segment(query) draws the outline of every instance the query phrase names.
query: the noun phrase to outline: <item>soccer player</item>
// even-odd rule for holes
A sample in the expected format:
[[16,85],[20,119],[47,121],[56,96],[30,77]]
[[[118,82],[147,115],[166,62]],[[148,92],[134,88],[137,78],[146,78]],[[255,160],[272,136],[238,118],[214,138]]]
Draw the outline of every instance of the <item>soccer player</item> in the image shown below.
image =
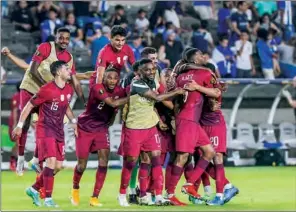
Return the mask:
[[39,118],[36,127],[36,137],[38,148],[38,156],[40,161],[45,161],[46,165],[41,174],[41,175],[32,187],[27,188],[26,191],[27,195],[32,198],[33,202],[36,206],[41,206],[38,192],[41,186],[44,185],[46,193],[46,199],[45,197],[44,205],[48,207],[58,207],[58,205],[53,201],[52,196],[54,181],[54,172],[61,170],[65,154],[64,129],[63,119],[66,114],[74,125],[75,133],[77,137],[77,122],[69,106],[69,103],[73,94],[73,89],[67,82],[70,80],[72,71],[65,61],[55,61],[50,66],[51,73],[54,77],[54,81],[48,83],[41,87],[37,93],[31,98],[25,106],[20,116],[19,122],[13,132],[13,137],[17,137],[21,136],[25,121],[30,114],[34,107],[39,107]]
[[[177,156],[172,169],[169,187],[167,191],[169,200],[175,205],[183,205],[174,195],[175,188],[183,172],[184,166],[187,163],[189,155],[195,152],[196,147],[198,147],[202,150],[203,154],[193,170],[190,173],[186,184],[182,186],[182,192],[194,197],[200,198],[193,185],[205,170],[215,154],[214,150],[206,134],[199,124],[204,98],[201,93],[207,92],[206,93],[211,96],[217,96],[222,95],[218,89],[213,88],[213,81],[215,78],[211,71],[201,66],[200,68],[190,69],[185,72],[180,72],[177,78],[176,83],[178,87],[187,87],[187,84],[193,80],[204,86],[198,91],[189,92],[182,101],[179,112],[176,116],[176,148]],[[185,52],[185,60],[187,63],[198,64],[203,64],[204,60],[202,53],[196,49],[191,49]]]
[[[6,56],[17,66],[21,69],[25,71],[29,70],[30,64],[27,63],[22,59],[13,54],[8,47],[3,47],[1,51],[1,53],[5,56]],[[87,71],[89,72],[81,73],[76,73],[76,76],[77,80],[89,80],[91,76],[94,72],[95,71]]]
[[111,31],[111,35],[110,44],[108,44],[100,51],[97,59],[96,70],[94,74],[92,76],[90,80],[89,88],[90,88],[95,84],[101,84],[102,82],[104,73],[107,67],[111,66],[116,69],[118,70],[118,74],[120,77],[120,74],[121,70],[125,67],[128,72],[127,61],[131,66],[135,61],[135,59],[134,54],[131,48],[126,44],[125,45],[127,33],[125,29],[118,25],[116,25],[112,27]]
[[71,194],[71,202],[74,206],[79,205],[80,198],[79,197],[79,184],[87,165],[89,153],[97,153],[99,164],[96,175],[96,179],[92,197],[89,202],[91,206],[101,206],[98,197],[101,190],[102,189],[107,172],[108,160],[110,150],[110,146],[108,130],[109,126],[113,124],[114,118],[117,112],[117,107],[127,104],[128,98],[124,89],[118,86],[119,77],[116,69],[112,68],[107,68],[104,73],[103,84],[97,84],[92,87],[90,92],[86,110],[78,117],[78,136],[76,140],[76,153],[78,161],[74,171],[73,180],[73,188]]
[[[11,141],[15,141],[12,136],[12,132],[15,127],[16,127],[17,123],[20,113],[19,107],[20,99],[20,87],[19,89],[20,83],[17,83],[16,87],[17,89],[17,91],[13,96],[11,100],[10,108],[11,112],[10,114],[8,126],[9,126],[9,134]],[[15,171],[16,167],[17,151],[17,145],[14,145],[11,151],[10,164],[10,169],[11,171]]]
[[[125,138],[123,143],[124,161],[121,177],[121,183],[118,198],[119,204],[122,206],[129,206],[129,205],[126,199],[126,191],[130,178],[132,169],[134,168],[141,151],[151,153],[149,154],[152,166],[151,168],[153,181],[156,183],[155,190],[161,190],[161,179],[162,173],[160,156],[161,152],[161,147],[159,139],[159,135],[156,126],[159,121],[159,119],[154,109],[155,102],[165,100],[185,93],[184,89],[178,88],[170,93],[158,94],[156,93],[158,89],[154,81],[155,67],[152,61],[148,59],[143,59],[140,61],[139,72],[139,79],[132,80],[131,89],[131,95],[128,103],[129,107],[125,124],[126,126],[124,134]],[[140,183],[140,204],[148,204],[148,200],[146,195],[148,171],[149,164],[141,163],[139,175]],[[156,204],[162,204],[164,201],[161,193],[156,193]]]
[[[74,88],[79,97],[85,101],[80,83],[76,78],[75,73],[76,73],[72,55],[65,49],[69,46],[70,36],[70,31],[65,28],[58,28],[55,42],[48,42],[40,44],[33,57],[28,70],[26,71],[20,87],[20,108],[22,111],[26,104],[31,98],[35,94],[38,92],[39,88],[47,82],[51,81],[53,77],[49,69],[50,64],[55,61],[60,60],[67,62],[72,71],[71,79]],[[31,115],[30,113],[26,121],[25,121],[21,137],[19,138],[18,147],[18,159],[16,172],[18,176],[23,176],[24,160],[24,152]],[[35,166],[38,166],[38,159],[36,154],[32,161]]]

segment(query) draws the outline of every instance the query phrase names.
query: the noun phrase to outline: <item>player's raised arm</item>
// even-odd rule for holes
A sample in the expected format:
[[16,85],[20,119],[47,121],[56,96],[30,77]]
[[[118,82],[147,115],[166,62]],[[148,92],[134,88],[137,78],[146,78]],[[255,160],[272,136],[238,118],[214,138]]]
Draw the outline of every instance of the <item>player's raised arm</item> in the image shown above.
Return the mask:
[[76,79],[80,81],[83,80],[89,80],[94,73],[94,71],[87,71],[89,72],[81,73],[76,73]]
[[81,85],[79,80],[77,78],[75,73],[73,76],[72,74],[71,80],[73,84],[73,87],[75,91],[79,98],[83,100],[84,103],[86,103],[86,102],[83,92]]
[[34,80],[40,87],[45,84],[46,84],[46,82],[42,77],[38,70],[39,67],[42,61],[47,58],[47,53],[46,53],[48,50],[48,43],[42,43],[37,49],[34,55],[33,56],[31,64],[29,70],[31,74],[34,79]]
[[4,47],[3,49],[2,47],[1,53],[6,56],[16,65],[20,68],[24,70],[25,71],[29,68],[29,64],[25,62],[25,61],[11,53],[10,49],[8,47]]

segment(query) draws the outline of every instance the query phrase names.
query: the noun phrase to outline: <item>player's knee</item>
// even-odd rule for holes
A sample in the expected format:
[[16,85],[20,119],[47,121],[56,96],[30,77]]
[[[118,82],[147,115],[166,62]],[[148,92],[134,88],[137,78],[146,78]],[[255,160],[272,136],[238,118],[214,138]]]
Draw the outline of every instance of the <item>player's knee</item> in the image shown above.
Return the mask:
[[136,163],[138,158],[136,157],[129,156],[125,158],[127,162],[131,162]]
[[221,153],[216,153],[215,158],[214,156],[214,160],[215,164],[223,164],[223,154]]
[[47,158],[46,161],[46,167],[53,169],[57,168],[56,167],[56,158],[54,157],[49,157],[51,158]]
[[107,165],[108,167],[108,158],[101,158],[99,161],[99,165],[102,166],[106,167]]
[[152,151],[151,153],[152,157],[160,156],[161,155],[161,151]]
[[177,166],[178,165],[184,166],[186,163],[188,159],[189,155],[189,153],[182,153],[178,154],[178,155],[176,159]]
[[205,149],[204,153],[204,157],[209,160],[212,160],[215,156],[216,152],[215,154],[215,151],[211,145],[210,145]]

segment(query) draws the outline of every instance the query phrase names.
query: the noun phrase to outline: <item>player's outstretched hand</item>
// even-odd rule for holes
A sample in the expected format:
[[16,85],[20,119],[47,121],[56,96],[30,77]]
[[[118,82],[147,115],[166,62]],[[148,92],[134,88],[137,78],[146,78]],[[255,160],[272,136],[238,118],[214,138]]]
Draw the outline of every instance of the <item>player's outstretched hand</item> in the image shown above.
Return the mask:
[[6,56],[10,53],[10,49],[7,47],[3,47],[1,51],[2,54]]
[[198,90],[198,89],[200,85],[199,85],[193,80],[190,81],[190,82],[184,85],[184,89],[188,90],[189,91],[193,91]]
[[292,97],[289,91],[287,90],[283,90],[282,93],[286,98],[291,98]]
[[186,91],[182,88],[178,88],[180,87],[176,88],[175,91],[178,92],[176,93],[181,95],[185,94]]
[[160,120],[159,125],[160,130],[164,131],[168,130],[168,126],[163,122],[161,121]]
[[22,133],[22,128],[18,127],[16,127],[12,132],[12,139],[16,141],[21,135]]
[[70,124],[73,126],[71,126],[74,130],[75,136],[78,137],[78,129],[77,124]]

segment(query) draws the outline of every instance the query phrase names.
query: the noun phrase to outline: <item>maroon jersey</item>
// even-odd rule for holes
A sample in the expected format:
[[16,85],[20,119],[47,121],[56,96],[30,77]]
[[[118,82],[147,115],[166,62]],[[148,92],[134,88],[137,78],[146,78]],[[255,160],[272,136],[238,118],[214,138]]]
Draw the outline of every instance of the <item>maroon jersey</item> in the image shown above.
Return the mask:
[[89,132],[96,132],[103,128],[107,128],[111,120],[111,119],[116,112],[116,108],[114,108],[106,104],[105,104],[104,100],[109,97],[116,99],[126,96],[125,89],[118,86],[111,92],[105,88],[104,84],[97,84],[92,87],[90,92],[88,101],[86,109],[78,118],[78,126],[83,130]]
[[110,66],[111,65],[118,70],[118,73],[120,77],[120,72],[123,68],[126,61],[131,65],[135,62],[135,57],[133,52],[131,48],[126,44],[122,47],[121,51],[114,51],[114,50],[111,44],[108,44],[99,52],[96,64],[95,73],[91,76],[90,81],[90,87],[95,84],[96,79],[97,75],[97,71],[96,71],[98,67],[102,67],[106,68]]
[[[205,103],[203,107],[202,113],[200,121],[201,125],[207,125],[205,126],[211,125],[215,125],[220,123],[225,120],[224,119],[221,109],[220,109],[216,111],[212,111],[210,105],[213,103],[210,101],[214,101],[217,103],[221,104],[222,102],[222,94],[218,99],[210,98],[206,98]],[[221,91],[222,92],[220,84],[217,81],[214,85],[214,87],[219,88]]]
[[54,81],[48,83],[41,87],[37,94],[32,97],[31,102],[34,106],[39,106],[39,114],[38,121],[36,127],[36,138],[52,137],[59,141],[64,141],[64,127],[63,120],[67,110],[68,106],[73,94],[73,88],[67,83],[64,88],[58,87]]
[[[192,121],[198,123],[199,123],[203,107],[204,99],[203,95],[199,92],[195,91],[191,92],[187,92],[189,94],[184,96],[184,102],[181,107],[180,110],[179,115],[178,113],[177,118]],[[185,73],[180,74],[177,78],[176,83],[177,83],[177,87],[184,87],[184,85],[188,83],[192,80],[196,81],[199,85],[201,85],[205,87],[213,87],[212,82],[213,76],[211,72],[209,70],[200,68],[202,69],[191,70]]]
[[[16,120],[18,120],[20,113],[19,105],[20,103],[20,92],[18,92],[14,94],[11,100],[10,109],[11,112],[9,118],[9,122],[8,124],[10,128],[11,128],[15,127],[13,125],[18,123],[13,123],[13,122],[15,119],[16,118]],[[15,117],[14,118],[13,110],[16,109],[17,109],[17,117]]]

